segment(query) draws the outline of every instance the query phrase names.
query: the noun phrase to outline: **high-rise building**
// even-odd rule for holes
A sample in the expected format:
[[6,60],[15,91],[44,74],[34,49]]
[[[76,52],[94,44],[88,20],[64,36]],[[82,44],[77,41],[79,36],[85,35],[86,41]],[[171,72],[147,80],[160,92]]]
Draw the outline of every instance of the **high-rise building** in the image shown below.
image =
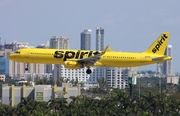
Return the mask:
[[10,49],[4,49],[0,51],[0,74],[6,75],[7,78],[9,75],[9,63],[10,63],[8,58],[11,53],[12,53],[14,52]]
[[[168,75],[173,73],[172,70],[172,60],[167,61],[163,62],[162,67],[162,74],[164,75]],[[172,58],[172,45],[167,45],[165,53],[166,56],[171,56]]]
[[[104,48],[104,29],[101,27],[96,27],[96,50],[101,50],[101,52]],[[95,73],[96,78],[101,78],[99,79],[106,78],[105,75],[106,71],[106,67],[94,67],[94,71],[92,75],[91,74],[91,78],[95,78],[93,77]],[[98,84],[97,79],[94,81],[96,84]]]
[[69,45],[70,43],[69,38],[68,38],[64,36],[52,36],[52,38],[50,40],[50,48],[57,49],[69,49]]
[[37,48],[49,48],[50,46],[50,42],[48,41],[44,44],[40,44],[35,47]]
[[101,27],[97,27],[96,30],[96,50],[101,50],[101,52],[104,48],[104,29]]
[[1,42],[1,36],[0,39],[0,50],[1,52],[4,48],[4,46]]
[[28,68],[29,66],[29,70],[27,71],[25,71],[26,65],[25,63],[17,62],[16,62],[9,60],[9,76],[12,77],[24,77],[25,73],[26,75],[29,74],[44,74],[46,69],[45,66],[45,64],[31,64],[33,63],[29,64]]
[[88,29],[87,30],[83,30],[85,31],[81,33],[81,50],[91,50],[91,36],[92,30]]
[[26,47],[31,48],[34,46],[28,46],[28,42],[23,42],[13,41],[12,43],[8,44],[4,44],[4,49],[12,49],[12,51],[15,51],[22,48],[28,48]]
[[11,78],[18,77],[23,77],[25,73],[25,69],[26,65],[24,63],[16,62],[10,60],[9,63],[9,75]]

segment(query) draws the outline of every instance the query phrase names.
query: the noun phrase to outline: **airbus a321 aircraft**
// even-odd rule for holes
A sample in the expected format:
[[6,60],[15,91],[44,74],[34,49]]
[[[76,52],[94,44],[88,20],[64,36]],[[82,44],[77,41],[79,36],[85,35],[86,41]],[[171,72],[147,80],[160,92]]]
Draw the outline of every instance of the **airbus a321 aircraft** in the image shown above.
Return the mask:
[[164,53],[170,36],[170,32],[163,32],[157,39],[146,51],[140,53],[136,52],[120,52],[112,51],[108,45],[103,51],[79,50],[59,49],[51,49],[31,48],[26,48],[20,49],[15,52],[9,56],[10,59],[17,62],[22,62],[27,63],[27,68],[24,69],[28,72],[28,64],[30,63],[45,64],[62,64],[66,67],[64,68],[77,69],[87,67],[87,71],[85,72],[90,75],[92,71],[91,71],[90,67],[95,66],[116,67],[131,67],[147,65],[167,61],[173,59],[169,56],[165,56]]

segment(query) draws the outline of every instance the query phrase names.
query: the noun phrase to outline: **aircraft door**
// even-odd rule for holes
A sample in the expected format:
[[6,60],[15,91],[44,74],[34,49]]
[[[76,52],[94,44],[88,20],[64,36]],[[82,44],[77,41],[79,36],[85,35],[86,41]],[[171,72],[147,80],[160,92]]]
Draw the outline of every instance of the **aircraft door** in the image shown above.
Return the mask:
[[29,51],[27,49],[25,52],[25,58],[29,58]]
[[143,63],[145,62],[145,57],[146,56],[142,55],[141,56],[140,62]]

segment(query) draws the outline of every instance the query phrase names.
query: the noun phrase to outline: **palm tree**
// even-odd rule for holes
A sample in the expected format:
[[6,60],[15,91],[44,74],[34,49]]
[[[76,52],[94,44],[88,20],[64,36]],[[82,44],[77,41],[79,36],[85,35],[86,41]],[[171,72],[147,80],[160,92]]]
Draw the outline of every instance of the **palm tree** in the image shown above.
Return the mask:
[[43,83],[44,84],[48,84],[48,80],[47,77],[45,77],[42,79]]
[[49,107],[55,112],[60,111],[58,110],[62,110],[66,108],[67,108],[67,98],[54,98],[48,101],[49,106],[48,104],[48,108]]
[[51,85],[54,85],[55,84],[53,78],[51,76],[49,79],[49,82],[47,82]]
[[38,76],[34,78],[34,81],[36,85],[40,84],[40,76],[39,78]]
[[57,80],[57,84],[56,82],[57,86],[62,86],[62,83],[66,81],[65,80],[64,77],[59,77]]
[[77,86],[79,82],[78,83],[78,78],[76,76],[75,85],[76,86]]
[[27,80],[27,85],[30,86],[31,86],[32,78],[33,77],[28,77]]
[[39,102],[32,100],[34,99],[28,98],[22,98],[22,102],[18,104],[16,110],[17,108],[16,112],[17,111],[16,113],[19,115],[23,114],[24,115],[29,115],[33,113],[34,112],[36,112],[42,110],[47,109],[47,103],[43,102]]
[[15,112],[16,109],[10,106],[5,105],[1,105],[0,108],[0,112],[1,116],[14,116]]

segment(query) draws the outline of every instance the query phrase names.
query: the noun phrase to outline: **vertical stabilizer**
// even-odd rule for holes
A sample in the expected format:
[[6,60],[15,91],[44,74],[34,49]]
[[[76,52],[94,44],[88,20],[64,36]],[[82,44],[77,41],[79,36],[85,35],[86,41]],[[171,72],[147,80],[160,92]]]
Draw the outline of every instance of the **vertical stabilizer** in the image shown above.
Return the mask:
[[164,55],[165,50],[167,46],[170,35],[170,33],[168,32],[163,32],[156,40],[144,53],[155,54],[160,55]]

